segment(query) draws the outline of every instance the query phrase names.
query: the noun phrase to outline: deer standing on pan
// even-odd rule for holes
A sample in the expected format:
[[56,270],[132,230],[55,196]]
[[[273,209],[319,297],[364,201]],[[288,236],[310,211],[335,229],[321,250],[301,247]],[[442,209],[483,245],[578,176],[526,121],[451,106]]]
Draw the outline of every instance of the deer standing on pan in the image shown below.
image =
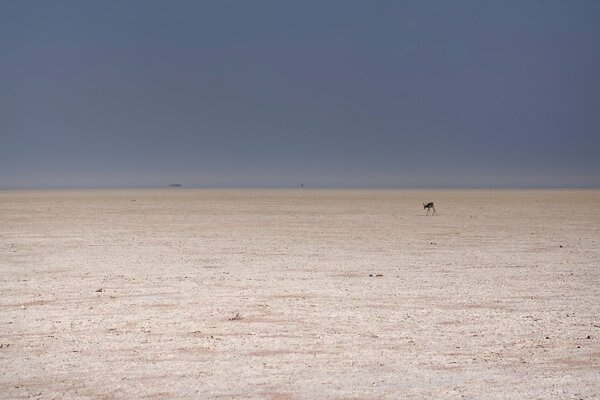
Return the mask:
[[436,213],[434,202],[430,202],[426,203],[423,203],[423,206],[427,211],[426,215],[429,215],[429,211],[432,210],[433,210],[432,216],[433,215],[437,214]]

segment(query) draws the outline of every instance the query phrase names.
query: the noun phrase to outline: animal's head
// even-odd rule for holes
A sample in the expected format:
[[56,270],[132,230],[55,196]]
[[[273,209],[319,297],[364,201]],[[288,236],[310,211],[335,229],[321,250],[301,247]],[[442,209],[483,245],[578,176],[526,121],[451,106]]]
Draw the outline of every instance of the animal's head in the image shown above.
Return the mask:
[[427,204],[425,203],[423,203],[424,210],[426,207],[427,209]]

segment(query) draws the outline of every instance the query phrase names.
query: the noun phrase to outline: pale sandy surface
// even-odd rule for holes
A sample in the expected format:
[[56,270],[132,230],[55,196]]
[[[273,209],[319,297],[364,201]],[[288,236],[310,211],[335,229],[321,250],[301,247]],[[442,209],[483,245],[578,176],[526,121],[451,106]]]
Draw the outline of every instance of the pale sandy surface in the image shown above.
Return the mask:
[[[482,398],[489,399],[587,399],[600,397],[600,191],[425,191],[209,190],[166,189],[162,190],[0,192],[0,398],[33,398],[364,399]],[[421,202],[434,199],[440,215],[424,218]],[[228,320],[239,313],[242,320]]]

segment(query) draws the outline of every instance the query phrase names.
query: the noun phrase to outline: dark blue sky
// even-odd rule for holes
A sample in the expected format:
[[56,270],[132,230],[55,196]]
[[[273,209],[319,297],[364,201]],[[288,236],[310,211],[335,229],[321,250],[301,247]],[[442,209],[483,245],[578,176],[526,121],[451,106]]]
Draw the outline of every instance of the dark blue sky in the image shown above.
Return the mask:
[[600,186],[600,1],[99,1],[0,1],[0,188],[89,186],[163,186],[175,182],[190,186],[383,186],[391,187]]

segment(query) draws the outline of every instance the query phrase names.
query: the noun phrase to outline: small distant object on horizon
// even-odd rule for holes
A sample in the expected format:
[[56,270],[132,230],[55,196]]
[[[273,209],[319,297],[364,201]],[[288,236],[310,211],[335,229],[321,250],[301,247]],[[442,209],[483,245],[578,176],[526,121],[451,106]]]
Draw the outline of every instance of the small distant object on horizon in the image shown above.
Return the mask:
[[304,184],[301,184],[300,187],[301,189],[304,188]]
[[176,183],[178,184],[169,184],[169,187],[182,187],[182,184]]

